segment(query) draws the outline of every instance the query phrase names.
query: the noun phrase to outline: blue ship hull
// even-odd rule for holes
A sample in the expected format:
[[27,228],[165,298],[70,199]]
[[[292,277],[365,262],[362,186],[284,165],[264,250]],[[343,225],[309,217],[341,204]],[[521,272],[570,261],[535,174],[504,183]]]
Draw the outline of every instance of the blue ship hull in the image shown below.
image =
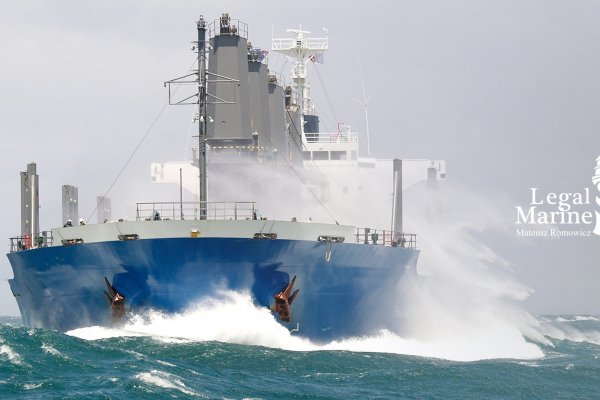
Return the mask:
[[26,325],[65,331],[86,326],[111,324],[110,307],[104,295],[106,277],[117,291],[125,295],[127,312],[149,308],[179,313],[203,297],[217,295],[221,288],[249,292],[258,306],[272,307],[275,294],[279,292],[296,276],[295,287],[300,291],[291,308],[291,322],[283,324],[291,328],[300,327],[299,335],[318,341],[367,334],[381,327],[371,323],[374,307],[386,306],[385,292],[392,289],[405,273],[414,272],[419,251],[414,249],[350,243],[329,243],[300,240],[261,240],[245,238],[187,238],[183,237],[88,243],[69,246],[55,246],[8,253],[15,277],[9,281]]

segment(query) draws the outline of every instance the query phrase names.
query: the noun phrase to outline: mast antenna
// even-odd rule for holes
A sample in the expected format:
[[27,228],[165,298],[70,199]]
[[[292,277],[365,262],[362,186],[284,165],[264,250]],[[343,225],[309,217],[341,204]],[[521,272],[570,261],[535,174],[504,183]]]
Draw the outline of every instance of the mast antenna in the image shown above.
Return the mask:
[[367,140],[367,157],[370,157],[371,153],[370,152],[370,133],[368,115],[368,105],[370,98],[366,96],[365,86],[363,76],[362,68],[359,62],[359,70],[361,82],[363,96],[361,100],[354,98],[359,104],[363,105],[365,113],[366,128]]

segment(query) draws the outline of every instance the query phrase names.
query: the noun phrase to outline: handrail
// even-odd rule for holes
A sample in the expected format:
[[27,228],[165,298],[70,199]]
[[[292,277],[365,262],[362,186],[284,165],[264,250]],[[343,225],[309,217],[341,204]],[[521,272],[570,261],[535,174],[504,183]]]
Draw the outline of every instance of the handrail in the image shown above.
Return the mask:
[[358,134],[355,132],[318,132],[316,133],[305,133],[304,135],[308,143],[358,143]]
[[417,249],[417,235],[410,233],[395,232],[387,230],[381,230],[369,228],[357,228],[355,235],[356,242],[359,243],[379,245]]
[[239,36],[246,39],[248,38],[248,25],[244,22],[237,19],[231,19],[228,15],[224,15],[220,18],[216,19],[212,22],[208,24],[208,30],[209,40],[217,36],[232,35]]
[[136,221],[149,220],[196,220],[201,219],[201,215],[206,215],[206,219],[213,220],[240,220],[257,219],[255,202],[201,202],[167,202],[149,202],[145,203],[137,203],[136,212]]
[[17,236],[9,238],[10,242],[10,246],[9,251],[11,253],[18,251],[26,250],[44,247],[52,246],[53,242],[52,231],[43,231],[38,234],[42,236],[38,236],[32,239],[32,235],[27,235]]
[[[154,202],[152,203],[137,203],[137,220],[152,220],[155,216],[155,211],[159,213],[159,219],[171,220],[181,220],[182,214],[184,219],[200,219],[199,202],[186,202],[182,203],[172,202]],[[369,228],[356,228],[355,237],[356,243],[417,249],[417,234],[394,232],[387,230],[381,230]],[[255,202],[208,202],[205,204],[207,219],[215,220],[245,220],[256,219],[256,213]],[[32,249],[53,246],[53,237],[51,231],[44,231],[32,241],[30,235],[17,236],[9,238],[10,242],[9,253]]]
[[323,38],[303,37],[299,45],[298,39],[294,37],[295,38],[272,38],[272,50],[277,51],[299,49],[297,48],[306,49],[310,49],[315,51],[319,50],[323,50],[323,51],[328,49],[328,37]]

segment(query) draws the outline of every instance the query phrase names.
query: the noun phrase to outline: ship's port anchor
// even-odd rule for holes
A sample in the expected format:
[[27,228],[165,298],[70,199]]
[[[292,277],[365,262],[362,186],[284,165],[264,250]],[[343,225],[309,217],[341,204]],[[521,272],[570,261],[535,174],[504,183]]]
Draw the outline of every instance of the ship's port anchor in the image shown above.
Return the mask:
[[105,276],[105,283],[108,291],[104,291],[104,293],[108,302],[111,307],[111,320],[113,324],[118,323],[122,321],[125,313],[125,297],[120,293],[111,285]]
[[293,302],[300,290],[298,289],[292,293],[293,287],[295,283],[296,277],[295,275],[292,280],[278,293],[274,295],[275,302],[274,309],[275,312],[278,313],[280,320],[287,322],[291,322],[291,306]]
[[331,258],[332,246],[331,242],[329,242],[326,244],[325,257],[326,262],[330,262]]

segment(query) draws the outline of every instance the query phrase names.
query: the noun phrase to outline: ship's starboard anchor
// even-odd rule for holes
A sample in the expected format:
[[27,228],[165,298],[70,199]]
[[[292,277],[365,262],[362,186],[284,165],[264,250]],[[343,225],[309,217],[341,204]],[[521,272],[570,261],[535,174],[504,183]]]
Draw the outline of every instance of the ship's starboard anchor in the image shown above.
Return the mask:
[[279,315],[280,320],[287,322],[291,322],[291,306],[296,297],[300,290],[298,289],[292,293],[293,287],[295,283],[296,277],[295,275],[292,280],[278,293],[274,295],[275,303],[274,307],[274,311]]
[[113,324],[119,323],[123,320],[125,312],[125,296],[120,293],[111,285],[105,276],[105,283],[108,291],[104,291],[107,300],[111,307],[111,320]]
[[325,258],[326,262],[330,262],[331,260],[332,248],[332,244],[335,243],[343,243],[345,239],[344,237],[338,236],[321,235],[317,238],[319,242],[323,242],[326,244],[325,253]]

